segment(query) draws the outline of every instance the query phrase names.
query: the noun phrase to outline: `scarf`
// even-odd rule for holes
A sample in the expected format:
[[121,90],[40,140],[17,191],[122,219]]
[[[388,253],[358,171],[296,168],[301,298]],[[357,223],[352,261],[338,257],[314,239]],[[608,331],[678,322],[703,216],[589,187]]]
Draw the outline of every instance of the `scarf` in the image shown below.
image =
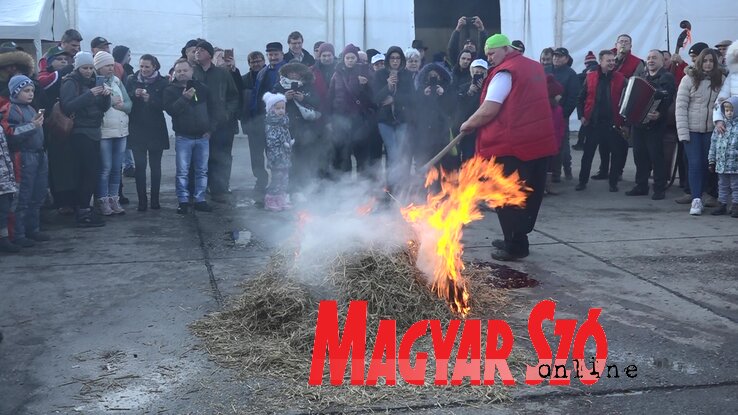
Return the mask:
[[287,78],[283,76],[280,76],[279,84],[286,90],[291,90],[292,88],[292,83],[295,82],[298,84],[298,88],[302,87],[303,83],[302,81],[298,80],[294,80]]
[[160,75],[158,71],[153,72],[151,76],[147,77],[143,76],[142,72],[140,71],[139,70],[137,77],[138,82],[148,85],[153,83],[157,80]]

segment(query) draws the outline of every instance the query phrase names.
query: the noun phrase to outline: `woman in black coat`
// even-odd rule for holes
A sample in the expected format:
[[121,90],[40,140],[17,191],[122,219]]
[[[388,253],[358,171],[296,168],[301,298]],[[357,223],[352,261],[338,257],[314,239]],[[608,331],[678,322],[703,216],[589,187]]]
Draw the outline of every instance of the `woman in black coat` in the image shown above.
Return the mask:
[[73,127],[70,139],[73,150],[76,190],[75,203],[77,210],[77,225],[81,227],[95,227],[104,226],[104,221],[90,208],[90,202],[99,178],[101,161],[100,154],[101,127],[105,112],[111,107],[110,90],[96,84],[95,72],[92,55],[87,52],[80,52],[75,55],[75,70],[64,78],[60,92],[60,105],[63,112],[69,116],[73,116]]
[[[271,92],[284,94],[287,100],[286,109],[290,122],[289,128],[291,136],[295,141],[292,151],[292,165],[290,173],[290,181],[291,193],[301,192],[311,181],[318,178],[319,172],[326,171],[328,163],[329,147],[319,141],[319,130],[320,124],[317,117],[321,105],[319,97],[314,88],[314,76],[310,68],[300,62],[291,62],[286,64],[279,69],[280,79]],[[304,108],[301,112],[298,104]]]
[[161,162],[163,150],[169,149],[169,141],[168,132],[163,112],[163,92],[168,84],[168,80],[159,74],[160,65],[156,57],[146,54],[141,57],[139,64],[140,70],[127,78],[126,83],[126,89],[133,102],[132,110],[129,116],[129,129],[128,146],[133,152],[136,168],[135,178],[138,197],[138,211],[147,211],[146,176],[147,152],[149,167],[151,171],[151,209],[160,209],[159,196],[161,177]]
[[448,114],[452,114],[457,94],[451,88],[451,77],[445,69],[436,63],[431,63],[424,66],[415,79],[416,111],[416,135],[413,139],[414,143],[414,154],[417,165],[421,166],[430,160],[447,145],[450,140],[450,118]]

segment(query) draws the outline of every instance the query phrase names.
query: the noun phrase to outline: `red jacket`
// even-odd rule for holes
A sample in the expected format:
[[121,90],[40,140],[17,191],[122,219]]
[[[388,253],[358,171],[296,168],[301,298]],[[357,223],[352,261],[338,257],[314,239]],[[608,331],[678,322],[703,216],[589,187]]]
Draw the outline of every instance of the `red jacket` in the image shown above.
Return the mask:
[[482,104],[491,80],[498,72],[506,71],[512,75],[512,89],[502,105],[496,117],[478,130],[476,151],[483,157],[513,156],[523,161],[530,161],[554,155],[558,152],[554,130],[553,119],[548,93],[546,78],[543,68],[538,62],[528,59],[516,51],[507,55],[501,64],[495,67],[487,78],[481,96]]
[[[626,77],[621,73],[613,70],[610,85],[611,108],[613,112],[613,117],[614,123],[617,127],[624,125],[624,119],[619,113],[619,104],[621,95],[626,83]],[[588,72],[585,80],[587,93],[585,101],[583,116],[588,122],[591,122],[591,118],[595,105],[595,101],[601,70]]]
[[[615,71],[620,73],[624,75],[626,79],[634,75],[637,68],[641,64],[642,60],[631,53],[628,53],[625,57],[625,59]],[[613,53],[617,54],[617,49],[612,49]]]

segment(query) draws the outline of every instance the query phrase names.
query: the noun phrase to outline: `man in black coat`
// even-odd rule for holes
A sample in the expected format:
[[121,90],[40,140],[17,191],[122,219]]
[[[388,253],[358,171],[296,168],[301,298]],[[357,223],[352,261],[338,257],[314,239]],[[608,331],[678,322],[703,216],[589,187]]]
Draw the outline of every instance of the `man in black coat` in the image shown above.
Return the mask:
[[314,57],[307,51],[303,49],[303,42],[304,42],[302,34],[298,31],[293,31],[288,37],[288,43],[289,51],[284,56],[284,61],[288,63],[295,60],[309,67],[315,63]]
[[563,110],[565,133],[558,155],[554,159],[552,182],[560,182],[561,172],[562,165],[567,180],[572,178],[571,161],[571,152],[569,142],[569,118],[577,106],[577,99],[581,86],[579,79],[576,73],[568,64],[570,57],[568,49],[561,47],[554,50],[553,55],[553,65],[544,67],[546,73],[553,74],[555,79],[565,88],[560,103]]
[[211,199],[216,202],[222,203],[226,202],[226,194],[230,191],[229,187],[232,163],[232,150],[234,135],[233,122],[236,118],[239,107],[239,93],[232,76],[227,70],[215,66],[212,61],[214,54],[214,49],[208,41],[202,41],[197,44],[196,55],[198,63],[194,70],[193,78],[206,84],[214,98],[214,106],[212,110],[217,128],[210,134],[210,150],[208,166],[208,186],[210,190]]
[[663,136],[667,120],[666,113],[675,98],[676,92],[675,80],[673,75],[663,67],[664,59],[662,53],[655,49],[650,51],[647,57],[645,78],[657,91],[657,95],[662,98],[656,110],[648,114],[645,123],[633,126],[632,132],[633,142],[633,151],[636,168],[636,186],[625,194],[629,196],[649,195],[648,179],[653,171],[653,200],[661,200],[665,198],[667,179],[663,146]]

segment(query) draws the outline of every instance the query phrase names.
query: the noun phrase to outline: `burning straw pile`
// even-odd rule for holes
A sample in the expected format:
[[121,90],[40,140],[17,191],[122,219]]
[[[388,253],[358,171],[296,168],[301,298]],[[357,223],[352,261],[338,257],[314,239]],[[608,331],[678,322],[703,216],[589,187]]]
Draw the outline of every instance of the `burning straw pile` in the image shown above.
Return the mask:
[[[338,300],[340,318],[345,316],[350,300],[367,300],[367,356],[371,358],[371,351],[380,320],[395,320],[398,337],[419,320],[440,320],[444,328],[452,318],[504,319],[503,310],[509,306],[504,295],[489,286],[489,273],[462,263],[463,246],[461,242],[463,226],[483,218],[478,206],[483,203],[493,207],[524,203],[526,189],[516,173],[506,177],[495,161],[474,158],[456,172],[429,174],[426,186],[441,178],[441,191],[429,195],[426,205],[410,205],[393,215],[367,215],[366,209],[354,206],[335,208],[333,216],[311,218],[306,214],[300,218],[294,249],[274,256],[266,270],[244,286],[244,294],[223,311],[206,317],[192,326],[196,334],[203,338],[206,348],[219,363],[242,371],[248,378],[287,382],[253,398],[255,404],[265,405],[265,409],[302,408],[312,410],[401,406],[417,403],[438,405],[473,400],[497,401],[504,398],[501,386],[423,387],[405,385],[399,377],[397,387],[311,387],[307,386],[319,301],[323,299]],[[416,342],[414,351],[433,351],[427,334]],[[432,385],[435,365],[431,352],[427,364],[426,385]],[[357,200],[351,196],[341,200]]]
[[[202,338],[209,353],[220,364],[240,371],[246,378],[287,383],[278,387],[263,390],[253,401],[267,411],[290,407],[317,410],[339,409],[344,407],[399,406],[429,402],[441,404],[461,401],[482,399],[492,402],[505,399],[501,386],[440,388],[432,385],[433,370],[429,370],[428,386],[419,387],[406,385],[398,378],[398,386],[366,387],[308,387],[307,383],[319,299],[338,299],[340,315],[345,315],[349,300],[366,300],[368,304],[367,327],[367,356],[371,350],[379,319],[396,319],[399,334],[415,322],[426,319],[438,319],[444,324],[455,317],[446,302],[431,292],[419,270],[414,265],[414,253],[411,248],[398,246],[396,250],[371,250],[336,256],[322,267],[325,273],[323,283],[318,287],[300,283],[294,275],[293,257],[282,254],[275,255],[265,271],[245,284],[243,294],[222,312],[212,314],[192,325],[193,331]],[[473,318],[504,318],[503,310],[509,306],[506,296],[483,281],[488,275],[473,275],[481,272],[472,270],[465,273],[471,282]],[[430,341],[416,343],[416,349],[431,350]],[[431,357],[428,368],[435,365]],[[326,375],[324,385],[329,383]]]

